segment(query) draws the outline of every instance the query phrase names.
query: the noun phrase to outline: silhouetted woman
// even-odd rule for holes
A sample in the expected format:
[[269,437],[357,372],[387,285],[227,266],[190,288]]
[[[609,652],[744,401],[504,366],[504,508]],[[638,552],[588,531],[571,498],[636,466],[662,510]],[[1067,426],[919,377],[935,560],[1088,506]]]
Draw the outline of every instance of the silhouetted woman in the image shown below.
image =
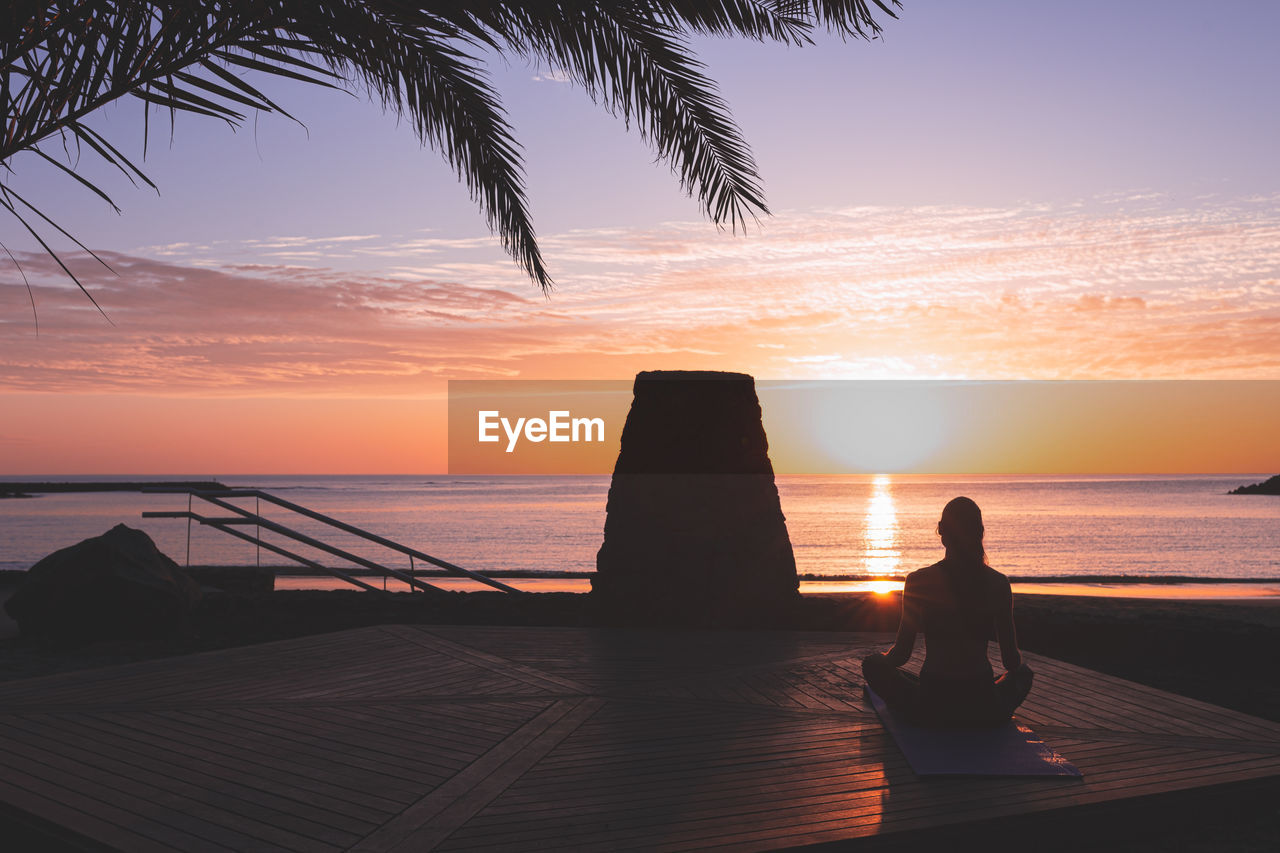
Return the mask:
[[[1005,576],[987,565],[983,541],[984,530],[980,508],[968,497],[956,497],[945,506],[937,530],[947,554],[942,561],[907,575],[903,594],[901,620],[895,644],[888,652],[867,656],[862,666],[866,682],[887,704],[918,724],[930,726],[993,726],[1008,719],[1030,691],[1033,675],[1018,651],[1012,611],[1011,587]],[[899,669],[910,657],[919,632],[925,634],[926,656],[919,678]],[[1007,672],[996,680],[986,650],[993,628]]]

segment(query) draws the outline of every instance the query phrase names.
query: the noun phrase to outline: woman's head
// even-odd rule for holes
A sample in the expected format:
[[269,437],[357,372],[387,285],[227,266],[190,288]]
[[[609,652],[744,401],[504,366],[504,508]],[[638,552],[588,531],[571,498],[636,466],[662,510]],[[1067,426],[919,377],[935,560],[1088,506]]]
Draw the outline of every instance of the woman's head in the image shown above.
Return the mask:
[[965,557],[986,563],[986,555],[983,545],[984,529],[980,507],[971,499],[966,497],[957,497],[946,504],[937,527],[937,531],[949,556]]

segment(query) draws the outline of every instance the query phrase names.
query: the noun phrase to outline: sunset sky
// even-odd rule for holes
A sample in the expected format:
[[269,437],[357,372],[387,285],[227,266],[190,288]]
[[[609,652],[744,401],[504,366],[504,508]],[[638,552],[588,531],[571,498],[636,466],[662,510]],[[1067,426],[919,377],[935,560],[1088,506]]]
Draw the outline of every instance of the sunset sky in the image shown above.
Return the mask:
[[[115,325],[111,326],[9,219],[0,225],[0,239],[20,260],[36,293],[38,336],[23,279],[6,259],[0,270],[0,475],[95,473],[408,473],[444,471],[447,379],[629,379],[642,369],[740,370],[762,379],[1280,379],[1280,66],[1274,51],[1280,3],[1056,3],[909,1],[880,42],[845,42],[825,35],[807,49],[710,40],[696,47],[752,147],[774,215],[736,235],[708,223],[638,136],[548,69],[498,61],[490,67],[524,151],[534,222],[557,289],[545,299],[505,254],[446,162],[364,98],[280,83],[263,86],[307,126],[265,114],[234,133],[216,121],[180,116],[170,147],[167,124],[153,136],[144,168],[161,189],[158,197],[95,165],[90,168],[124,210],[120,216],[74,182],[23,158],[6,179],[115,267],[114,276],[82,256],[72,264]],[[141,155],[140,108],[127,103],[103,112],[95,126],[129,155]],[[1276,465],[1273,432],[1249,430],[1234,471]],[[975,461],[975,470],[1001,470],[997,457]]]

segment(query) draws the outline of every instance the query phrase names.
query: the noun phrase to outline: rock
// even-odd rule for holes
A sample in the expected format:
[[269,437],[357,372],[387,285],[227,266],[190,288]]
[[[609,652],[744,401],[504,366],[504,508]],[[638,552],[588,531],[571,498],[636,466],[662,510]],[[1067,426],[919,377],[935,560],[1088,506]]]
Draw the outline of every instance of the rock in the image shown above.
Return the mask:
[[73,640],[174,637],[189,631],[192,612],[200,597],[200,587],[171,559],[162,553],[146,533],[120,524],[104,534],[52,553],[35,564],[27,573],[20,586],[5,605],[7,612],[17,621],[23,636]]
[[592,581],[592,597],[605,620],[627,623],[712,625],[756,625],[793,606],[799,593],[793,554],[774,479],[753,378],[745,374],[661,371],[640,373],[635,380],[633,401],[624,429],[609,493],[603,543],[597,555],[597,572]]
[[1238,495],[1248,495],[1252,494],[1271,495],[1280,495],[1280,475],[1276,475],[1263,482],[1255,484],[1242,486],[1230,491],[1229,494]]

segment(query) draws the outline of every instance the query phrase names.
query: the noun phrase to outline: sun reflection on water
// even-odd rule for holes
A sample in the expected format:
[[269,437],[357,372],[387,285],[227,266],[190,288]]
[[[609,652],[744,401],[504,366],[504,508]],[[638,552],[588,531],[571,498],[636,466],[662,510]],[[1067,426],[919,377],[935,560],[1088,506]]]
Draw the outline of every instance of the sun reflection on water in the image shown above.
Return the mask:
[[877,576],[893,575],[898,572],[901,562],[901,554],[898,548],[898,523],[895,503],[891,491],[892,485],[890,476],[877,474],[872,483],[872,491],[865,516],[864,557],[863,568],[866,574]]

